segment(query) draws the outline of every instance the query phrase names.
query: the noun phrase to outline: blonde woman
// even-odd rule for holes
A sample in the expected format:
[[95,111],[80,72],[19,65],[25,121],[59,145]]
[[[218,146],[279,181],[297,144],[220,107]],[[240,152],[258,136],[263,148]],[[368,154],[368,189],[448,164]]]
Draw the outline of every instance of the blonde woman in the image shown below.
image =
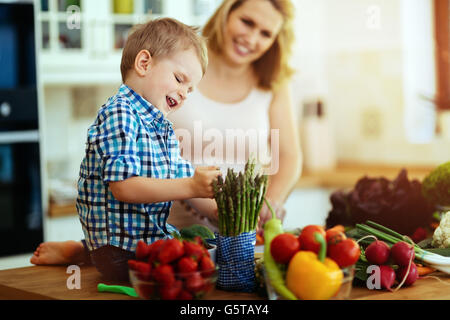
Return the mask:
[[[266,150],[272,153],[271,166],[276,168],[270,176],[267,197],[276,209],[278,216],[283,219],[285,212],[283,205],[299,178],[301,171],[301,155],[298,131],[293,110],[289,80],[293,72],[288,63],[294,38],[292,27],[293,7],[289,0],[225,0],[204,27],[203,34],[208,40],[209,65],[204,77],[194,92],[190,95],[185,108],[173,113],[169,118],[173,123],[177,133],[181,138],[181,146],[184,157],[195,165],[208,164],[221,165],[224,173],[224,167],[240,167],[235,153],[244,153],[243,161],[247,161],[249,154],[249,134],[276,131],[280,136],[265,135]],[[169,222],[180,228],[195,223],[205,224],[214,230],[217,225],[217,210],[214,200],[206,199],[192,199],[183,203],[175,202],[169,217]],[[236,144],[227,144],[227,138],[238,132],[247,133],[245,150],[240,150]],[[260,214],[259,228],[271,217],[269,211],[265,205]],[[216,147],[223,144],[223,150],[210,150],[214,141]],[[234,162],[227,161],[229,155],[234,151]]]

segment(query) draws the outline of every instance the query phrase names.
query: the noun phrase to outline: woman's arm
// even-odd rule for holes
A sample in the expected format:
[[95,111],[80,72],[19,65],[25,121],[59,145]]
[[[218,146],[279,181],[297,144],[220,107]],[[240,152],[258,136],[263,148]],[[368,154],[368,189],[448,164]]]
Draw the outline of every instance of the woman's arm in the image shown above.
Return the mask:
[[187,201],[192,208],[198,213],[203,216],[205,216],[211,220],[216,221],[214,220],[218,220],[218,215],[217,204],[215,200],[213,199],[198,198],[194,198],[192,199],[188,199]]
[[[271,161],[279,161],[277,172],[269,177],[269,182],[266,197],[271,203],[276,211],[280,218],[284,218],[283,209],[282,205],[286,200],[300,177],[302,168],[302,156],[300,146],[299,132],[295,115],[293,108],[291,88],[287,83],[275,92],[269,111],[269,116],[271,129],[279,130],[279,141],[278,145],[279,151],[279,158]],[[272,217],[265,203],[260,214],[259,228],[261,228],[267,220]],[[272,143],[272,148],[277,146]]]
[[279,164],[277,172],[269,177],[269,183],[266,197],[276,202],[284,203],[297,182],[301,174],[302,164],[302,157],[300,148],[299,133],[295,113],[293,109],[292,96],[290,86],[286,84],[281,87],[274,95],[269,111],[269,116],[271,129],[275,129],[279,130]]

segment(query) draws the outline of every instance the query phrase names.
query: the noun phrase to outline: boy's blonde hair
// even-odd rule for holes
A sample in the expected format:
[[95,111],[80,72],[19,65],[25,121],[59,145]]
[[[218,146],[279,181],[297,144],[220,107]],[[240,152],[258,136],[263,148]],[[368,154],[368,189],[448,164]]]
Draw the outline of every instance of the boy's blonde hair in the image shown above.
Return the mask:
[[[289,65],[289,61],[292,51],[292,47],[294,40],[293,22],[294,8],[290,0],[268,0],[276,10],[282,14],[283,18],[283,24],[271,47],[265,52],[263,56],[253,63],[254,70],[258,79],[258,87],[267,90],[272,90],[292,76],[294,71]],[[246,0],[224,0],[220,7],[216,11],[206,24],[203,30],[203,35],[208,39],[208,49],[219,54],[223,51],[224,37],[223,33],[225,29],[229,14],[243,4]]]
[[204,38],[199,33],[199,29],[195,27],[189,26],[175,19],[169,18],[159,18],[150,21],[144,24],[139,24],[132,28],[123,50],[120,69],[121,69],[122,81],[125,82],[128,71],[133,68],[137,54],[142,50],[148,50],[153,59],[167,57],[179,50],[186,50],[192,48],[196,51],[204,74],[208,63],[207,48]]

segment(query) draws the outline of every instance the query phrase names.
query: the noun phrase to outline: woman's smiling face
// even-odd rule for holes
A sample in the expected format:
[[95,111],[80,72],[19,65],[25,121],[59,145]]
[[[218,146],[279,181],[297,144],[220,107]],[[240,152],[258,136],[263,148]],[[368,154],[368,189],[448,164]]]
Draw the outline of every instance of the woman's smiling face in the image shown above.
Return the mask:
[[228,62],[235,65],[239,65],[250,64],[257,60],[271,47],[283,24],[283,15],[273,6],[269,0],[246,0],[236,9],[230,12],[224,32],[224,36],[223,55]]

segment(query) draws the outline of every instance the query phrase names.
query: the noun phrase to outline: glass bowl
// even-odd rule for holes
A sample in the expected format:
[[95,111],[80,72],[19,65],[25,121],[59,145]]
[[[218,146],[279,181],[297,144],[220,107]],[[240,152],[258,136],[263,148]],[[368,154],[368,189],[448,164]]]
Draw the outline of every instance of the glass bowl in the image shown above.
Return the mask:
[[173,281],[169,284],[160,283],[154,279],[151,275],[145,275],[135,270],[129,269],[129,275],[130,281],[136,292],[141,299],[150,300],[198,300],[206,298],[211,293],[215,287],[218,275],[218,268],[216,267],[215,269],[207,271],[198,271],[190,273],[174,273],[175,282]]
[[[355,269],[354,265],[344,268],[340,268],[343,272],[343,278],[342,283],[338,291],[330,300],[346,300],[350,298],[350,294],[352,289],[352,284],[354,277]],[[279,295],[271,285],[265,270],[263,266],[263,271],[266,288],[267,294],[269,300],[284,300],[284,298]]]

